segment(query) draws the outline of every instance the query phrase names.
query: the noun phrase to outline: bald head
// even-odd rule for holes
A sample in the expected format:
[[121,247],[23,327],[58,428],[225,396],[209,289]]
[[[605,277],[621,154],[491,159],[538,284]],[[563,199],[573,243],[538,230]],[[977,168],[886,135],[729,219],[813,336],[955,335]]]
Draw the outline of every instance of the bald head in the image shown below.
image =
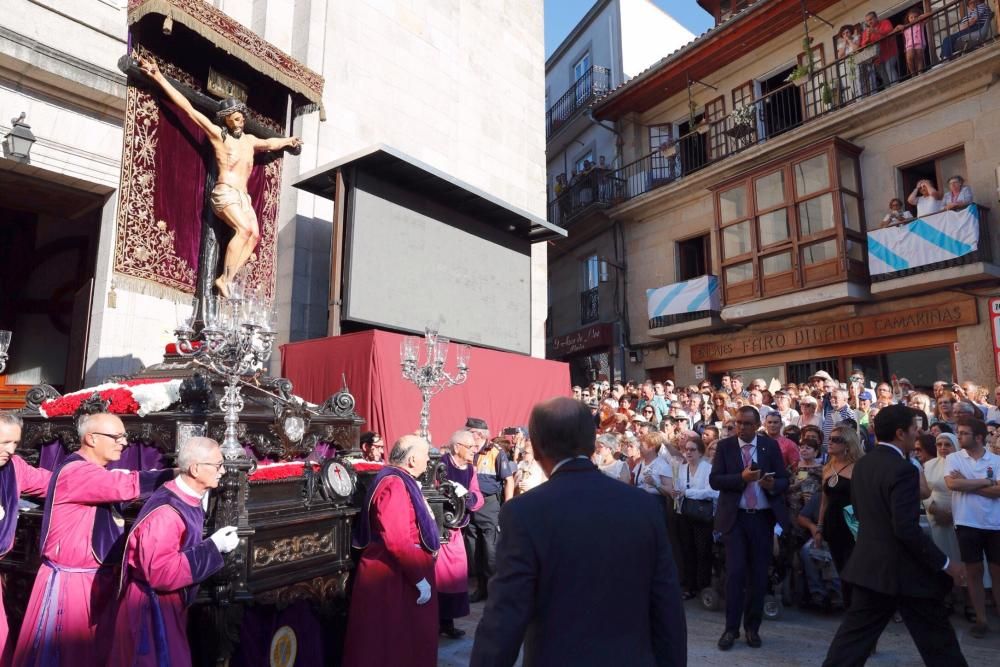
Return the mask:
[[536,456],[544,467],[545,463],[553,465],[563,459],[576,456],[591,456],[595,450],[596,429],[591,413],[583,404],[568,397],[558,397],[536,405],[532,411],[529,423],[529,431]]
[[389,457],[389,464],[404,469],[411,473],[414,477],[418,477],[425,472],[429,458],[429,443],[421,437],[414,435],[405,435],[395,442]]

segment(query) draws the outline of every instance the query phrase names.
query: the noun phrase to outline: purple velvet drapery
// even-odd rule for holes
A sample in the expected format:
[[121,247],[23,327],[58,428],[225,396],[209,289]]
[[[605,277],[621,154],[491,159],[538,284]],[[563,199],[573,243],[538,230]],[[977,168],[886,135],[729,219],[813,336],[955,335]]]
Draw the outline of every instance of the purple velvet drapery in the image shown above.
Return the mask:
[[[168,467],[168,462],[161,452],[154,447],[144,444],[130,443],[123,452],[120,460],[109,465],[112,469],[117,468],[131,470],[143,470],[164,469]],[[40,446],[39,467],[49,470],[53,470],[57,466],[69,455],[59,441],[51,441]]]

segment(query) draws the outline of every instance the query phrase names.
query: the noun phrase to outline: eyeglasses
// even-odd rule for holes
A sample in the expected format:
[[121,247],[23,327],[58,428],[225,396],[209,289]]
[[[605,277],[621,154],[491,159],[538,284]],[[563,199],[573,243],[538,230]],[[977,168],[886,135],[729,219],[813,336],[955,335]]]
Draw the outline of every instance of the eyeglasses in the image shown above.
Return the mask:
[[99,435],[104,436],[110,438],[115,441],[127,441],[127,433],[113,434],[97,432],[92,432],[93,435]]
[[831,436],[830,440],[828,440],[832,443],[837,444],[845,444],[848,442],[847,441],[844,437],[840,436]]
[[197,462],[196,465],[203,465],[212,466],[217,472],[221,471],[225,464],[224,460],[217,463],[215,462]]

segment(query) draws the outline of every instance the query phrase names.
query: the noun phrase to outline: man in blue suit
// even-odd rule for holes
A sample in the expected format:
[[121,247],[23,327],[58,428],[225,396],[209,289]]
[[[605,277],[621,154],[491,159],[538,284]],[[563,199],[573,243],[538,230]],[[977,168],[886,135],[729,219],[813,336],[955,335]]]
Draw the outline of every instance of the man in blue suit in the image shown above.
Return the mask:
[[[515,663],[523,641],[525,667],[550,665],[656,667],[682,667],[687,664],[686,625],[679,584],[662,507],[652,496],[600,473],[590,460],[595,447],[595,425],[586,406],[569,398],[557,398],[535,406],[528,426],[536,458],[550,480],[502,505],[495,576],[490,580],[488,602],[477,630],[470,663],[472,667],[508,667]],[[616,619],[614,632],[607,632],[608,612]]]
[[725,550],[726,574],[726,628],[718,642],[720,650],[729,650],[739,636],[741,619],[748,645],[756,649],[761,646],[759,630],[763,614],[764,597],[767,589],[775,522],[788,528],[788,513],[784,495],[788,487],[789,480],[778,442],[758,432],[761,423],[758,411],[749,405],[738,409],[736,420],[737,436],[723,439],[719,442],[709,482],[712,488],[720,491],[715,520],[715,531],[721,534]]

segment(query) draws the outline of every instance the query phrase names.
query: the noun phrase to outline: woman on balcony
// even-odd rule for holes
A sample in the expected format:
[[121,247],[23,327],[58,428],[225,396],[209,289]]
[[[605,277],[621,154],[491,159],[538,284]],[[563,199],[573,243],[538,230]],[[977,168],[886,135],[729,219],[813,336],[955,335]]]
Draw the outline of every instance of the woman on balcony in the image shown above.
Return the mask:
[[948,182],[949,190],[944,194],[943,201],[943,210],[952,210],[962,208],[972,203],[974,199],[972,191],[970,187],[966,185],[962,176],[957,175],[950,178]]
[[903,202],[897,198],[892,198],[889,204],[889,211],[884,217],[882,221],[882,228],[905,223],[913,219],[912,214],[903,208]]
[[967,13],[958,26],[959,30],[955,33],[944,38],[941,43],[941,60],[947,60],[953,57],[955,46],[962,37],[970,36],[981,31],[992,17],[992,13],[985,0],[968,0],[966,4]]
[[917,184],[915,189],[909,196],[907,200],[908,203],[917,207],[917,217],[922,218],[942,211],[942,206],[940,194],[928,179],[921,179]]

